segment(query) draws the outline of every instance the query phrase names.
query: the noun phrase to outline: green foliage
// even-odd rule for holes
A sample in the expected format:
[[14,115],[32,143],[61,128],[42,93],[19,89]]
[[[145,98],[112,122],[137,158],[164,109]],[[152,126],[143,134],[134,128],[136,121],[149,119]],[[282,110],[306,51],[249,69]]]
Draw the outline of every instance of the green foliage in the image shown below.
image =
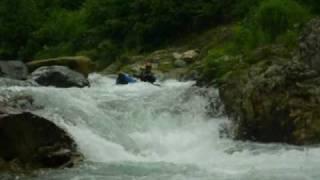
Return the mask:
[[216,48],[209,51],[208,55],[204,60],[204,76],[208,79],[218,79],[220,78],[232,69],[235,65],[235,64],[239,62],[239,59],[232,56],[228,55],[231,49],[232,49],[231,46],[226,45],[224,48]]
[[81,48],[81,44],[78,44],[78,41],[86,31],[87,27],[84,21],[85,19],[85,15],[83,11],[69,11],[61,9],[52,12],[48,19],[38,30],[39,31],[34,32],[34,40],[38,45],[39,50],[37,48],[38,53],[36,55],[37,58],[47,58],[61,56],[68,56],[72,55]]
[[79,11],[74,11],[58,10],[53,12],[52,12],[49,18],[48,19],[40,28],[35,34],[36,38],[48,44],[48,45],[52,45],[63,42],[70,41],[71,41],[78,38],[85,32],[87,28],[85,22],[84,23],[85,17],[85,16],[83,12]]
[[1,48],[0,57],[3,58],[9,59],[13,58],[17,58],[20,51],[23,50],[27,43],[29,38],[32,37],[32,32],[38,27],[39,23],[39,17],[38,19],[39,12],[37,8],[36,9],[36,4],[34,0],[0,0],[0,35],[1,39],[0,44],[0,50]]
[[284,34],[290,29],[294,28],[294,25],[299,25],[304,23],[308,20],[310,16],[308,11],[302,6],[293,0],[267,0],[262,2],[255,12],[254,22],[257,27],[269,36],[271,40],[275,40],[278,36]]
[[298,34],[300,30],[301,25],[305,23],[310,17],[309,12],[304,7],[300,5],[296,2],[292,0],[265,0],[251,13],[249,15],[242,23],[238,24],[233,27],[233,36],[230,41],[233,47],[233,53],[238,54],[242,53],[246,54],[258,47],[273,43],[282,44],[287,47],[292,48],[296,47]]
[[[209,79],[219,79],[232,70],[242,64],[250,65],[258,62],[262,59],[257,59],[257,57],[251,57],[252,53],[256,48],[272,44],[280,44],[286,48],[291,49],[295,48],[297,45],[297,39],[300,29],[299,27],[309,19],[310,15],[307,9],[293,0],[264,0],[255,8],[248,15],[242,23],[235,24],[232,28],[232,35],[218,46],[216,46],[210,50],[204,61],[203,75]],[[242,5],[248,5],[249,0],[242,2]],[[239,59],[240,56],[245,57]]]
[[298,45],[298,38],[299,34],[298,31],[294,30],[290,30],[288,31],[284,34],[278,37],[276,41],[279,44],[283,44],[286,48],[291,49],[296,48]]
[[250,16],[242,23],[235,26],[233,30],[234,31],[234,35],[232,43],[234,43],[234,49],[240,53],[248,53],[257,47],[273,43],[282,44],[290,48],[294,48],[296,45],[297,37],[300,30],[301,24],[304,24],[310,17],[310,15],[306,8],[305,8],[293,0],[265,0],[260,3],[260,5],[249,14]]
[[[309,17],[308,11],[303,5],[310,7],[319,7],[319,2],[315,0],[298,0],[302,5],[293,0],[183,0],[67,0],[0,0],[0,58],[20,59],[45,58],[80,54],[87,55],[103,65],[108,65],[120,59],[125,52],[142,52],[149,51],[169,45],[176,40],[191,32],[204,30],[210,26],[215,26],[245,19],[242,23],[235,26],[233,30],[233,36],[220,47],[225,50],[224,55],[235,55],[241,53],[246,53],[257,47],[265,44],[277,42],[291,46],[295,41],[299,28],[294,27],[305,22]],[[215,57],[212,53],[208,59]],[[312,8],[316,12],[316,8]]]
[[108,65],[115,61],[120,53],[118,47],[115,45],[110,41],[104,41],[100,43],[97,48],[97,60],[99,60],[102,64],[107,66]]
[[299,3],[304,4],[313,12],[317,14],[320,14],[320,1],[318,0],[297,0]]
[[72,51],[72,45],[69,43],[62,43],[54,46],[44,46],[40,51],[39,50],[35,56],[36,59],[45,59],[54,57],[65,56],[70,56]]
[[[210,24],[216,19],[223,19],[220,6],[225,3],[219,3],[209,2],[205,0],[194,1],[192,0],[181,1],[175,0],[166,1],[160,0],[134,0],[130,1],[124,0],[110,0],[106,1],[98,0],[91,0],[86,3],[84,7],[88,15],[88,24],[92,27],[94,27],[93,36],[99,37],[103,36],[115,43],[120,45],[125,48],[134,48],[141,51],[153,49],[155,47],[165,44],[172,39],[186,32],[198,30]],[[98,38],[93,38],[95,39],[99,41]]]
[[233,36],[230,41],[233,45],[233,54],[247,54],[254,49],[260,46],[270,43],[269,34],[256,27],[251,24],[238,24],[233,27]]

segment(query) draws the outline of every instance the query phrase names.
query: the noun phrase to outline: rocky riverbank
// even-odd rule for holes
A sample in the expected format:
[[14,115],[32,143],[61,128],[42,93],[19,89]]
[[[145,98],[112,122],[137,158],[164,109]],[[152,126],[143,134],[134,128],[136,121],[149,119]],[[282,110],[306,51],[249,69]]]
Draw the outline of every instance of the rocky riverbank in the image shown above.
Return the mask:
[[265,56],[255,64],[247,68],[235,70],[231,72],[223,79],[219,88],[221,97],[226,107],[226,111],[229,116],[235,123],[235,138],[243,140],[249,140],[261,142],[277,142],[301,145],[306,144],[316,144],[320,142],[320,76],[319,72],[320,42],[320,19],[315,19],[308,23],[299,40],[299,49],[291,54],[289,57],[284,57],[280,54],[276,52],[277,48],[271,48],[274,53],[270,56]]

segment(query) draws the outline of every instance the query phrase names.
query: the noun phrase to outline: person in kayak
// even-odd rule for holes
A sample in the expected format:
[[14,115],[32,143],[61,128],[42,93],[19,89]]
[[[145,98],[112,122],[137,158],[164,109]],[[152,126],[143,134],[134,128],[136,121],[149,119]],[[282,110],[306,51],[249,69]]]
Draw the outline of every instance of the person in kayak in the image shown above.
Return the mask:
[[152,65],[149,63],[148,62],[145,66],[145,68],[141,68],[140,70],[141,70],[140,74],[137,76],[136,77],[140,79],[140,80],[144,82],[148,82],[153,84],[156,80],[156,79],[153,73],[152,72]]

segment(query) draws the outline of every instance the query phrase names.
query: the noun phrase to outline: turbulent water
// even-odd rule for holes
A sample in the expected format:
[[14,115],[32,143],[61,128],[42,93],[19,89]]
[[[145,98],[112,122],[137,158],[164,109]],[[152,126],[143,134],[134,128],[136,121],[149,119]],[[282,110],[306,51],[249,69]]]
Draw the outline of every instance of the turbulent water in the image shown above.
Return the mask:
[[320,148],[314,147],[295,147],[277,144],[262,144],[239,142],[221,136],[221,126],[229,122],[222,116],[209,117],[206,108],[209,104],[208,99],[198,94],[197,89],[192,87],[192,82],[167,81],[162,83],[160,87],[144,83],[121,86],[116,86],[113,79],[96,75],[91,75],[90,80],[93,87],[81,89],[76,88],[64,89],[49,87],[20,88],[20,87],[2,88],[14,93],[31,95],[35,100],[36,105],[43,107],[37,114],[49,118],[54,122],[65,129],[76,140],[80,151],[85,155],[85,161],[78,167],[70,169],[42,171],[38,172],[33,175],[22,176],[0,175],[0,179],[54,180],[207,180],[320,180]]

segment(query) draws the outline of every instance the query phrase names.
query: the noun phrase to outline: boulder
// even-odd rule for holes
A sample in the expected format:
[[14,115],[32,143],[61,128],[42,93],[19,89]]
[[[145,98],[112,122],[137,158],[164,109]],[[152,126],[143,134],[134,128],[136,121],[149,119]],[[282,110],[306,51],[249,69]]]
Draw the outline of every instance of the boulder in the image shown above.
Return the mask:
[[28,69],[26,65],[21,61],[15,61],[11,60],[9,61],[0,61],[0,76],[4,76],[5,77],[19,80],[23,80],[27,79],[28,73]]
[[53,86],[62,88],[77,87],[82,87],[89,86],[89,82],[88,79],[81,74],[63,66],[46,66],[38,69],[34,71],[31,75],[31,79],[36,82],[40,85],[47,86]]
[[[48,120],[38,116],[30,112],[24,112],[19,110],[6,107],[0,107],[0,170],[12,170],[23,169],[32,170],[42,168],[57,168],[70,167],[77,164],[82,159],[82,155],[77,150],[77,146],[70,136],[62,129]],[[10,168],[14,164],[15,169]]]
[[89,58],[82,56],[77,56],[73,57],[61,57],[49,59],[39,60],[32,61],[26,64],[28,66],[30,71],[32,72],[40,67],[47,66],[64,66],[68,67],[73,70],[77,72],[82,74],[87,77],[89,73],[95,71],[95,65]]
[[175,53],[172,53],[172,56],[175,58],[173,59],[180,60],[182,59],[182,54],[177,52],[173,52]]
[[183,53],[182,54],[181,59],[189,63],[191,63],[195,61],[198,57],[199,56],[199,52],[196,50],[189,50]]

